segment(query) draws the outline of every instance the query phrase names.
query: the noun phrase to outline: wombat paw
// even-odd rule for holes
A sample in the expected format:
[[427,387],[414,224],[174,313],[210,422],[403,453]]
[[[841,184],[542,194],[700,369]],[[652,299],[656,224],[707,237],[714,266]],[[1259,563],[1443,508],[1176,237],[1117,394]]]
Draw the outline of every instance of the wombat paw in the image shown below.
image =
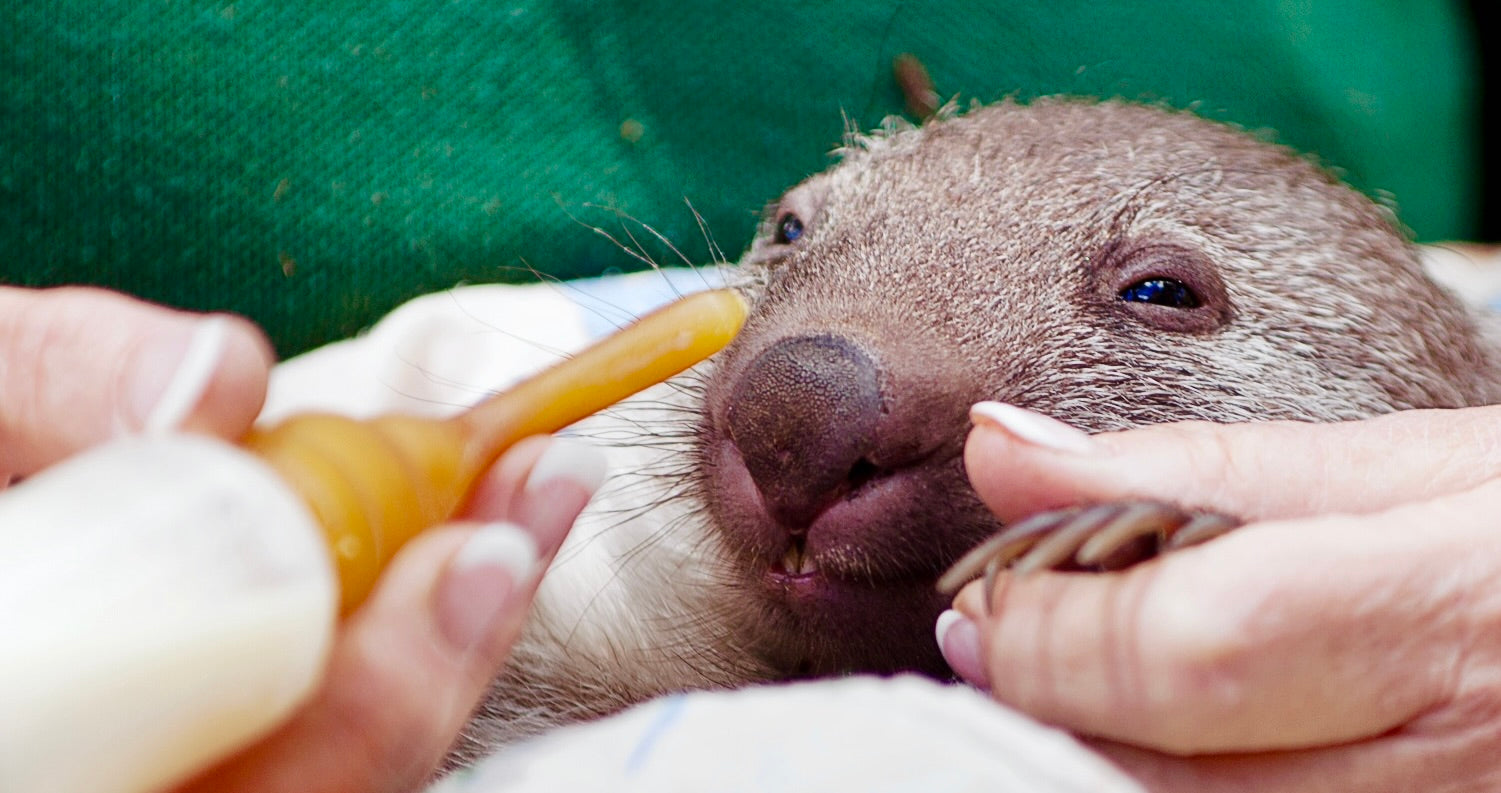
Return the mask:
[[938,589],[948,595],[983,573],[990,591],[995,572],[1007,565],[1015,573],[1052,569],[1109,571],[1122,569],[1169,551],[1205,542],[1242,525],[1240,520],[1213,512],[1186,509],[1157,501],[1124,501],[1060,509],[1037,514],[1006,528],[968,552],[939,579]]

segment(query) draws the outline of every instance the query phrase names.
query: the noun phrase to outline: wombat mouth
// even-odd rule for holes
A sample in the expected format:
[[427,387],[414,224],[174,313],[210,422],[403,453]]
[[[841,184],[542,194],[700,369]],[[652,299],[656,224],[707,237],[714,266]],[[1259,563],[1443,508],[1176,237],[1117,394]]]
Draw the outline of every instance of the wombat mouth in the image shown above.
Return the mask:
[[[892,517],[911,511],[909,504],[934,488],[935,473],[920,465],[884,472],[854,484],[825,505],[808,521],[793,526],[777,520],[769,512],[743,465],[725,464],[720,467],[720,513],[734,523],[747,564],[764,570],[768,585],[776,590],[793,584],[808,596],[817,597],[819,582],[861,587],[924,582],[931,584],[945,568],[944,563],[918,548],[918,540],[892,524]],[[734,455],[733,449],[722,445],[720,455]]]
[[855,584],[816,572],[789,576],[767,571],[756,585],[762,603],[760,635],[764,643],[757,654],[787,677],[826,676],[859,672],[880,673],[915,671],[939,678],[951,674],[931,638],[932,624],[948,602],[929,580],[884,583],[880,585]]
[[[942,495],[966,488],[959,457],[925,459],[890,470],[866,461],[857,467],[840,494],[824,503],[812,517],[793,526],[776,518],[732,443],[725,441],[711,447],[715,516],[724,536],[732,538],[744,592],[759,605],[759,636],[767,638],[761,656],[791,676],[838,674],[853,671],[890,672],[912,670],[943,677],[949,673],[931,640],[931,625],[947,603],[935,586],[938,577],[966,546],[994,532],[999,526],[983,509],[947,510],[935,519],[930,505],[955,501]],[[958,503],[974,503],[972,494]]]

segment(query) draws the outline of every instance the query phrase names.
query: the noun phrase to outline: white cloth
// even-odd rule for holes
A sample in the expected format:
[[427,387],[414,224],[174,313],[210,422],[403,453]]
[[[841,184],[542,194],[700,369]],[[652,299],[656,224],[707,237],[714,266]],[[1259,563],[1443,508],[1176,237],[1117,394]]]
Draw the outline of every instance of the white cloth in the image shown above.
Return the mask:
[[1424,267],[1430,276],[1453,291],[1462,300],[1470,305],[1501,313],[1501,246],[1487,246],[1458,243],[1459,244],[1426,245],[1419,248]]
[[594,791],[660,793],[675,791],[742,791],[746,793],[818,793],[904,791],[919,793],[1140,793],[1143,789],[1065,733],[1039,724],[997,704],[972,689],[911,676],[883,678],[863,677],[670,696],[635,707],[609,719],[569,727],[508,749],[436,785],[429,793],[495,793],[499,791]]

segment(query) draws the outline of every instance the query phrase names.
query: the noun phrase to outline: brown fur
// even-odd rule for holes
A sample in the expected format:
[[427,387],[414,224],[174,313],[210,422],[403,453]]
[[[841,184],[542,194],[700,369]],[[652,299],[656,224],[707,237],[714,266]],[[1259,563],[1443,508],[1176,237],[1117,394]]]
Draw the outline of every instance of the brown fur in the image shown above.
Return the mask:
[[[931,621],[944,602],[931,592],[932,579],[964,549],[996,528],[965,485],[959,457],[970,403],[991,398],[1038,410],[1094,432],[1183,419],[1353,419],[1404,408],[1463,406],[1501,401],[1501,358],[1475,317],[1426,278],[1390,213],[1293,152],[1189,114],[1115,102],[1043,100],[1022,106],[1010,102],[850,141],[838,166],[795,187],[774,207],[737,275],[755,307],[742,337],[712,364],[594,422],[592,432],[619,445],[616,480],[572,538],[546,584],[527,640],[477,722],[467,752],[562,721],[603,713],[664,692],[851,671],[944,670],[931,640]],[[821,333],[844,339],[879,371],[880,410],[867,418],[884,434],[858,447],[860,475],[839,473],[824,504],[878,499],[854,538],[848,526],[797,528],[821,570],[842,580],[834,599],[798,595],[767,580],[788,548],[757,489],[780,475],[770,463],[759,481],[744,471],[745,401],[767,399],[754,415],[789,434],[788,455],[810,428],[847,425],[801,414],[802,394],[739,385],[780,340]],[[1186,278],[1207,294],[1203,311],[1122,303],[1119,290],[1136,278],[1164,273]],[[775,242],[778,222],[795,212],[806,229],[791,245]],[[795,478],[771,483],[802,495],[806,465]]]

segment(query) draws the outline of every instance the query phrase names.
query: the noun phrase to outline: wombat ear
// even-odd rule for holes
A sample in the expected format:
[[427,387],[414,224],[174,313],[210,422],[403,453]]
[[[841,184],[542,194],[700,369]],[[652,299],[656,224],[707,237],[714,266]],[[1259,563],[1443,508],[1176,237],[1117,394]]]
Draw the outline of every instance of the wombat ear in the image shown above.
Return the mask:
[[810,178],[787,192],[782,198],[765,208],[757,236],[746,259],[746,263],[775,261],[795,249],[806,245],[811,237],[815,237],[832,184],[827,174],[821,174]]

